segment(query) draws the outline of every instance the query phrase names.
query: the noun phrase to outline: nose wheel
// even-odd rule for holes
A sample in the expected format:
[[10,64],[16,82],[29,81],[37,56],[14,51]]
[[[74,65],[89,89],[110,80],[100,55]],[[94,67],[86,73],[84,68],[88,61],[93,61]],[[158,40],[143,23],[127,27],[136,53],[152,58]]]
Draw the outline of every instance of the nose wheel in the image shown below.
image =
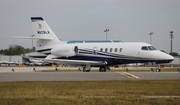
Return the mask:
[[157,67],[156,72],[160,72],[161,70],[162,69],[158,68]]

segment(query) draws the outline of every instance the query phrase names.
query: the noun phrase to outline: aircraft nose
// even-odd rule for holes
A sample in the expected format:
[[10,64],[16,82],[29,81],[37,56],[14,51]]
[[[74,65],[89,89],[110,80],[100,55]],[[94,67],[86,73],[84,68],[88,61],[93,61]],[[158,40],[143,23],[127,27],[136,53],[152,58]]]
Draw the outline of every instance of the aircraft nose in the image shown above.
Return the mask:
[[174,60],[174,57],[170,55],[170,58],[168,58]]
[[170,55],[165,53],[164,58],[166,60],[170,62],[174,60],[174,57]]
[[170,55],[169,56],[168,58],[173,61],[174,59],[174,57]]
[[159,52],[157,58],[160,60],[155,63],[169,63],[173,61],[174,59],[174,57],[168,54],[163,52]]

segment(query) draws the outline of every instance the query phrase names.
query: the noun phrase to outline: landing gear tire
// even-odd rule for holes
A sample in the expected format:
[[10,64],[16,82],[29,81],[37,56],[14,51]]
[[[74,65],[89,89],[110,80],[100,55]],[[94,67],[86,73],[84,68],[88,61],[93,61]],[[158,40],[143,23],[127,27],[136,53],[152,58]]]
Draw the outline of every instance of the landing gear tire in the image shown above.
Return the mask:
[[156,71],[159,72],[162,70],[159,68],[157,68]]
[[106,72],[106,67],[100,67],[99,70],[99,72]]

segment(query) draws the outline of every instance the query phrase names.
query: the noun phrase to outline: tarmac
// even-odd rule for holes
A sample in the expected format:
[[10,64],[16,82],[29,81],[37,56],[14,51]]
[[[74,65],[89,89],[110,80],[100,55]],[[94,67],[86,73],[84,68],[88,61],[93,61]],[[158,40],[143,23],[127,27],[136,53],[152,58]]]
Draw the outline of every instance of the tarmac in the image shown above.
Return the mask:
[[[51,70],[56,68],[48,67],[0,67],[0,82],[8,82],[27,81],[94,81],[101,80],[105,81],[112,80],[180,80],[180,73],[178,72],[128,72],[124,71],[123,73],[121,70],[121,72],[117,70],[117,72],[76,72],[39,72],[42,70]],[[76,70],[78,69],[76,68],[70,68]],[[69,68],[61,68],[64,69],[71,69]]]

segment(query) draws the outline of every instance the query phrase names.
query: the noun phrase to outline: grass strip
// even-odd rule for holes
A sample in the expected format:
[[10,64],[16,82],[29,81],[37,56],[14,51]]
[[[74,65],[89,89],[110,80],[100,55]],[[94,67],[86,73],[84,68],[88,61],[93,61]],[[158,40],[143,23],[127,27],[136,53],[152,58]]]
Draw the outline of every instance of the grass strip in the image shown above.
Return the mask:
[[[158,105],[160,104],[167,105],[172,104],[176,105],[180,103],[180,98],[178,98],[180,95],[180,80],[126,80],[121,81],[68,81],[36,82],[27,82],[29,81],[21,82],[0,82],[0,105],[10,105],[8,104],[15,105],[47,105],[51,104],[56,105],[62,104],[81,105],[109,105],[127,105],[132,104],[139,105],[141,104],[146,105],[150,105],[154,104]],[[160,96],[159,98],[147,98],[151,96]],[[161,96],[173,96],[174,97],[164,98]]]

